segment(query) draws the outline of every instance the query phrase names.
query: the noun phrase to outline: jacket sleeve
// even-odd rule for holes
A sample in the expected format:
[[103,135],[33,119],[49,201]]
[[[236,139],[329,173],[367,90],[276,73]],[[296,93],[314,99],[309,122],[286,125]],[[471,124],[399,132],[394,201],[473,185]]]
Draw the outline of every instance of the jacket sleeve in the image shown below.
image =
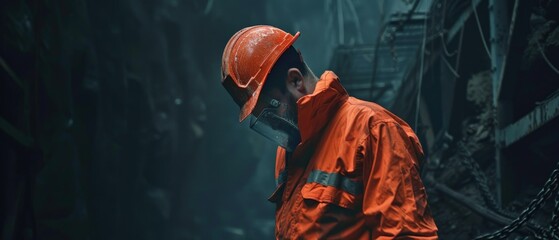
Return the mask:
[[392,239],[396,238],[409,239],[437,239],[437,228],[427,206],[425,189],[420,177],[417,164],[418,158],[422,156],[422,150],[416,137],[411,131],[407,133],[401,125],[396,122],[383,122],[372,125],[370,133],[365,142],[366,151],[363,161],[363,180],[364,184],[363,211],[367,224],[372,230],[372,234],[375,239]]

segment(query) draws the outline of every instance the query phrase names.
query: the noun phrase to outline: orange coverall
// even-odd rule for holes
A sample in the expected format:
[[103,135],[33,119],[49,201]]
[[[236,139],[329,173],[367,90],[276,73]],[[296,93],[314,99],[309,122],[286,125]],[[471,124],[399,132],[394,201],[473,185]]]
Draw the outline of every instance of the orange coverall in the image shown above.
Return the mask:
[[428,208],[424,186],[420,178],[418,167],[419,161],[423,156],[422,148],[416,136],[407,123],[377,104],[350,97],[333,72],[327,70],[317,83],[314,93],[303,97],[298,102],[298,122],[302,139],[301,143],[292,153],[288,153],[282,148],[278,148],[275,173],[277,188],[269,200],[276,203],[276,239],[437,239],[437,228]]

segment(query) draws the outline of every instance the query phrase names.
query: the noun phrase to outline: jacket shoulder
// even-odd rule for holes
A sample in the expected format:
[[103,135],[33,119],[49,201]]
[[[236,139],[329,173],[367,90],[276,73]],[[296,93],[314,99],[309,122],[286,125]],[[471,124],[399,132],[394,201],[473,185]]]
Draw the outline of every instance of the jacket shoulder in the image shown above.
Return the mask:
[[368,129],[372,129],[372,128],[380,123],[388,123],[393,124],[399,128],[405,131],[407,135],[416,138],[415,134],[409,124],[388,110],[381,106],[375,103],[362,100],[352,97],[350,97],[346,102],[347,108],[347,112],[352,112],[356,114],[349,114],[351,118],[357,119],[361,119],[361,121],[366,121]]

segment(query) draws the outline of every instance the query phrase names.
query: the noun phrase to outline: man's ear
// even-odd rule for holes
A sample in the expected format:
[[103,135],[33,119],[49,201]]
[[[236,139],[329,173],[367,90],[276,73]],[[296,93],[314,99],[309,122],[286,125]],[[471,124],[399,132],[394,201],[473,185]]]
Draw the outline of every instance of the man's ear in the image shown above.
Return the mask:
[[302,94],[306,94],[306,89],[304,83],[304,78],[302,74],[299,69],[295,68],[290,68],[289,70],[288,68],[287,79],[287,83],[288,89],[292,90],[296,90],[298,93]]

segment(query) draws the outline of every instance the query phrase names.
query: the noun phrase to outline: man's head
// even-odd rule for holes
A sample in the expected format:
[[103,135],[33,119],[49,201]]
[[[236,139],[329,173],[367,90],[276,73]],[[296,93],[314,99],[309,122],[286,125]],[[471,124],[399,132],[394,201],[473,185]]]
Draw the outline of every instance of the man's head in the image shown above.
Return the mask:
[[265,82],[258,101],[255,108],[254,113],[258,113],[263,108],[267,106],[269,98],[274,99],[284,104],[289,108],[291,120],[295,123],[297,123],[297,107],[296,103],[300,98],[313,92],[316,84],[316,78],[312,72],[308,67],[302,58],[301,54],[292,46],[285,51],[274,65]]
[[291,35],[280,29],[270,26],[253,26],[241,30],[231,37],[224,50],[222,61],[222,84],[241,108],[240,121],[253,114],[250,128],[275,141],[280,145],[290,149],[300,137],[297,125],[297,112],[296,103],[299,98],[313,92],[316,82],[316,78],[308,68],[297,51],[291,46],[300,34]]

